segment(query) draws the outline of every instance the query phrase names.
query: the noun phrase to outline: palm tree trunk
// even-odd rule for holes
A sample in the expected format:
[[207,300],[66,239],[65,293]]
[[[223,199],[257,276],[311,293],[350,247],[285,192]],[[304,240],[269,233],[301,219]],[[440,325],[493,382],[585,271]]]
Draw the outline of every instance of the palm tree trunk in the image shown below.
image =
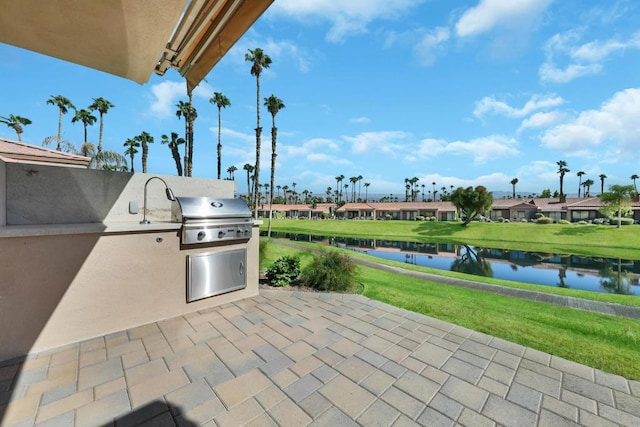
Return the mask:
[[191,177],[192,175],[193,151],[194,137],[194,120],[195,120],[193,112],[192,96],[192,92],[190,90],[188,94],[189,100],[189,120],[188,118],[189,126],[189,136],[187,142],[189,146],[188,165],[188,174],[187,176]]
[[62,109],[60,109],[59,112],[59,121],[58,128],[57,145],[56,150],[59,151],[61,150],[61,142],[62,122],[62,115],[63,117]]
[[271,236],[271,227],[273,211],[272,212],[273,196],[273,192],[275,177],[275,163],[277,155],[276,150],[277,129],[275,126],[275,116],[273,116],[272,129],[272,145],[271,168],[270,187],[269,210],[268,233],[267,237],[270,238]]
[[257,95],[256,99],[257,113],[257,125],[255,130],[256,132],[256,160],[254,172],[254,185],[254,218],[257,219],[258,217],[258,205],[259,183],[260,161],[261,137],[261,133],[262,129],[260,126],[260,84],[259,75],[256,75],[256,81]]
[[102,151],[103,131],[103,114],[104,113],[100,112],[100,119],[99,136],[99,140],[97,149],[97,153],[100,154]]
[[222,148],[221,143],[221,107],[218,107],[218,134],[217,155],[217,179],[220,180],[221,174],[221,152]]
[[148,147],[146,143],[143,143],[142,148],[142,173],[147,173],[147,161],[148,151]]

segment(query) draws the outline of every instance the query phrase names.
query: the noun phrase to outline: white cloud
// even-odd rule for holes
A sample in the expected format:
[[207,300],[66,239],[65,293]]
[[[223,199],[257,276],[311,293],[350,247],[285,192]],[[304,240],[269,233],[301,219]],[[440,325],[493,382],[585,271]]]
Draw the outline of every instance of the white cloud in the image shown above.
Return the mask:
[[[288,66],[290,62],[300,71],[305,73],[310,70],[315,58],[321,57],[322,53],[316,52],[310,53],[306,50],[293,42],[286,40],[277,41],[272,38],[258,34],[255,30],[251,29],[234,46],[225,56],[224,60],[229,62],[248,73],[248,64],[245,59],[245,55],[249,49],[254,49],[259,46],[274,62],[276,62],[281,66]],[[267,68],[263,71],[265,75],[272,75],[276,72],[271,68]]]
[[560,122],[566,119],[567,115],[565,113],[558,111],[554,111],[550,112],[539,112],[534,114],[528,118],[523,121],[517,132],[520,132],[525,129],[532,128],[542,128],[551,126]]
[[150,108],[153,113],[162,117],[167,117],[175,114],[175,105],[178,99],[182,97],[186,97],[186,86],[184,82],[164,81],[158,84],[152,85],[151,90],[154,99]]
[[[582,157],[597,156],[601,158],[606,157],[614,157],[621,160],[628,156],[637,154],[637,141],[640,134],[640,126],[638,120],[640,116],[640,88],[631,88],[616,93],[597,110],[584,111],[571,121],[557,126],[545,132],[542,137],[542,142],[547,148],[556,149],[562,152],[567,156],[578,156]],[[604,149],[605,153],[593,151],[597,148]]]
[[[179,100],[188,101],[186,88],[186,84],[182,82],[167,80],[151,86],[151,91],[153,99],[150,108],[151,112],[156,115],[162,117],[167,117],[175,115],[176,105]],[[193,96],[207,100],[213,95],[213,89],[209,84],[203,81],[200,85],[195,88],[193,92]]]
[[[541,66],[539,72],[540,79],[545,82],[566,83],[580,77],[602,73],[604,67],[603,63],[616,53],[631,49],[640,49],[640,31],[631,35],[628,40],[610,39],[603,41],[593,41],[580,44],[581,35],[579,31],[574,30],[559,34],[556,34],[549,39],[545,45],[545,61]],[[564,62],[565,66],[560,66],[557,62]]]
[[473,114],[477,117],[482,117],[491,113],[501,115],[512,118],[518,118],[526,116],[537,110],[544,109],[550,107],[554,107],[564,104],[563,98],[555,95],[533,95],[525,104],[522,108],[516,108],[509,105],[506,102],[497,100],[495,97],[485,97],[477,102]]
[[539,73],[541,80],[546,82],[561,83],[566,83],[580,77],[591,75],[599,74],[603,68],[601,64],[589,64],[585,65],[575,64],[570,64],[564,68],[559,68],[554,64],[550,62],[546,62],[540,68]]
[[327,163],[325,164],[332,165],[351,166],[354,164],[348,160],[343,157],[332,156],[327,154],[319,153],[311,153],[306,156],[306,160],[312,162]]
[[349,120],[349,123],[356,124],[367,124],[371,122],[371,121],[368,117],[362,116],[358,117],[356,117]]
[[440,139],[423,139],[414,154],[421,158],[428,158],[446,154],[467,156],[472,157],[476,164],[486,163],[487,161],[510,157],[519,154],[517,147],[517,142],[515,139],[501,135],[493,135],[485,137],[478,138],[468,141],[458,141],[450,142]]
[[351,144],[353,152],[360,153],[372,150],[377,150],[389,153],[394,155],[399,153],[404,147],[413,142],[413,136],[409,133],[401,131],[383,131],[379,132],[368,132],[362,133],[354,137],[346,136],[342,136],[342,139]]
[[505,27],[516,28],[526,26],[537,19],[538,16],[548,7],[552,0],[480,0],[478,5],[466,11],[461,17],[455,25],[456,33],[459,37],[466,37],[478,35],[492,30],[497,27]]
[[321,150],[326,151],[335,151],[339,149],[339,145],[333,140],[324,138],[314,138],[303,142],[302,145],[295,146],[291,145],[281,145],[278,151],[284,155],[292,157],[297,156],[306,156],[316,153]]
[[331,25],[326,37],[329,42],[341,42],[350,35],[366,33],[370,24],[374,21],[380,19],[395,19],[404,14],[425,0],[351,0],[347,1],[339,0],[277,0],[269,9],[269,14],[279,14],[286,15],[310,24],[320,21],[328,21]]
[[436,28],[424,35],[414,48],[415,52],[420,64],[426,66],[431,66],[435,61],[435,57],[437,52],[445,42],[449,40],[450,36],[449,28],[445,27],[436,27]]

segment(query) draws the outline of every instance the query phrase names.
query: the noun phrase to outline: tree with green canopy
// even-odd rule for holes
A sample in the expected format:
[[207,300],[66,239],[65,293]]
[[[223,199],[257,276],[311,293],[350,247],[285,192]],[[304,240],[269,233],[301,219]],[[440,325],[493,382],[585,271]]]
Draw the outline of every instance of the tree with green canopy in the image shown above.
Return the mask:
[[184,176],[191,177],[192,175],[193,147],[194,131],[193,133],[195,119],[197,118],[197,111],[194,106],[193,108],[191,95],[189,95],[189,102],[181,101],[176,104],[177,110],[175,115],[179,118],[184,117],[185,121],[185,139],[184,162]]
[[563,160],[559,160],[559,161],[555,163],[558,165],[558,170],[557,172],[560,176],[560,191],[559,196],[561,200],[565,197],[565,195],[563,191],[563,185],[564,177],[566,173],[570,172],[570,169],[567,168],[567,162]]
[[585,174],[585,172],[584,171],[580,171],[575,174],[577,175],[579,179],[578,192],[578,197],[582,196],[581,195],[582,178]]
[[468,225],[473,220],[482,215],[491,208],[493,201],[492,193],[487,191],[487,189],[483,186],[479,185],[474,188],[470,186],[466,188],[458,187],[449,198],[456,208],[459,217],[463,220],[462,225],[463,227]]
[[635,192],[633,185],[616,185],[611,185],[608,192],[605,192],[600,195],[600,199],[603,204],[599,209],[601,213],[608,216],[617,215],[617,228],[621,228],[621,220],[622,216],[630,212],[631,208],[631,200]]
[[14,129],[17,135],[19,143],[22,142],[21,135],[23,132],[23,127],[32,123],[30,119],[26,118],[16,115],[10,114],[9,117],[0,117],[0,123],[3,123],[10,127]]
[[97,110],[99,113],[99,139],[97,149],[97,153],[102,153],[103,129],[103,117],[107,112],[111,108],[116,106],[104,98],[100,97],[98,98],[93,98],[93,103],[89,106],[89,110],[93,111]]
[[245,61],[250,62],[251,64],[250,74],[256,77],[256,87],[257,91],[256,98],[256,104],[257,124],[255,129],[256,135],[256,154],[255,169],[254,173],[255,177],[254,197],[253,204],[254,216],[257,220],[257,211],[259,187],[260,159],[261,141],[261,133],[262,129],[260,125],[260,76],[264,68],[269,68],[272,62],[271,58],[260,48],[256,48],[252,50],[250,48],[245,55]]
[[512,198],[515,199],[516,197],[516,185],[519,181],[518,178],[513,178],[510,182],[512,186]]
[[165,134],[161,135],[161,143],[168,145],[177,168],[177,172],[178,176],[182,176],[183,173],[179,150],[178,146],[185,143],[185,140],[183,138],[179,138],[177,132],[171,132],[171,139]]
[[277,146],[277,129],[275,119],[275,117],[280,110],[285,108],[285,105],[281,99],[272,94],[270,97],[266,98],[264,104],[272,117],[272,128],[271,132],[272,142],[271,165],[270,176],[269,211],[268,231],[267,235],[270,239],[271,233],[272,208],[273,200],[273,194],[275,183],[275,167],[277,154],[276,150]]
[[69,109],[75,109],[75,107],[71,101],[67,98],[61,95],[52,96],[45,102],[49,105],[56,105],[59,109],[59,115],[58,132],[56,140],[57,141],[56,150],[61,152],[62,134],[62,115],[68,113]]
[[131,166],[130,170],[133,174],[134,172],[134,157],[137,152],[138,154],[138,152],[137,148],[140,147],[140,144],[135,138],[131,139],[132,138],[125,140],[127,141],[123,144],[125,148],[126,146],[125,155],[129,156],[131,162]]
[[220,92],[214,92],[214,96],[209,99],[209,103],[216,105],[218,110],[218,131],[217,154],[217,180],[221,179],[221,168],[222,156],[221,133],[221,109],[231,105],[230,100],[224,95]]
[[135,136],[134,139],[139,142],[142,148],[142,172],[147,174],[148,143],[149,144],[154,142],[154,138],[150,134],[144,131],[139,135]]
[[76,110],[75,114],[71,121],[73,123],[80,122],[83,124],[84,132],[84,138],[83,142],[88,142],[87,131],[87,127],[94,124],[96,122],[97,118],[91,114],[90,110],[83,109],[79,109],[81,110]]

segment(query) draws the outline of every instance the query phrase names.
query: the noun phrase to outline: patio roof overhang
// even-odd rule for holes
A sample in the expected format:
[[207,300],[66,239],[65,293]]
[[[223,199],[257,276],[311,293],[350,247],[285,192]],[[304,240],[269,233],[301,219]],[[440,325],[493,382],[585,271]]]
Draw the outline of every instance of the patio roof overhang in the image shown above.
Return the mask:
[[0,42],[9,44],[89,67],[132,80],[141,84],[147,82],[153,71],[162,75],[169,68],[175,68],[186,79],[189,91],[194,88],[269,6],[274,0],[25,0],[4,2],[0,19]]

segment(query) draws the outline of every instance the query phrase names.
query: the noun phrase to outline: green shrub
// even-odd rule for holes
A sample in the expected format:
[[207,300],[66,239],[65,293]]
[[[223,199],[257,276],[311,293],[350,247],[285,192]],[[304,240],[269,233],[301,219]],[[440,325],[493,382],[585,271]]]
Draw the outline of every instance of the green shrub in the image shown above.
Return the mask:
[[[634,219],[632,218],[630,218],[624,217],[620,219],[620,224],[623,225],[631,225],[634,223]],[[609,224],[617,226],[618,222],[618,221],[617,217],[613,218],[610,218],[609,220]]]
[[579,221],[575,224],[580,225],[588,225],[587,221],[583,220]]
[[422,216],[417,216],[413,219],[416,221],[423,221],[425,218]]
[[553,224],[554,222],[555,221],[551,218],[543,216],[543,217],[538,218],[536,221],[536,223],[541,224]]
[[267,268],[266,277],[272,286],[285,286],[293,284],[299,275],[300,273],[300,260],[298,256],[284,256],[277,259],[272,265]]
[[385,214],[385,218],[386,220],[390,220],[393,219],[392,215],[390,214]]
[[437,217],[435,216],[430,216],[428,219],[428,220],[434,222],[432,221],[437,221]]
[[535,219],[539,219],[545,217],[543,213],[539,212],[538,211],[535,215]]
[[315,256],[309,265],[302,270],[300,277],[300,284],[308,286],[323,291],[344,291],[353,285],[356,268],[355,264],[351,258],[336,251],[323,251]]
[[565,219],[562,219],[558,221],[558,224],[567,225],[571,224],[571,222]]

